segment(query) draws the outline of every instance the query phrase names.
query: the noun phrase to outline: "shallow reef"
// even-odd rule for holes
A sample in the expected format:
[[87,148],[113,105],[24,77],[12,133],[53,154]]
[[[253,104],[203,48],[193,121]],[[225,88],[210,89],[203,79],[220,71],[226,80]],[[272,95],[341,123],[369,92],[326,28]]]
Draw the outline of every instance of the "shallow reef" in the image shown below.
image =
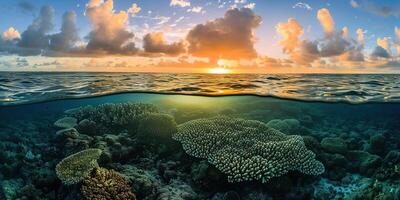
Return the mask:
[[170,102],[144,103],[133,102],[100,104],[66,108],[51,115],[43,115],[32,118],[9,121],[0,120],[0,199],[10,200],[83,199],[121,200],[125,199],[162,200],[196,200],[201,199],[224,200],[309,199],[351,199],[362,200],[367,199],[400,200],[400,133],[399,118],[389,110],[372,111],[370,106],[328,106],[276,100],[265,102],[256,98],[248,101],[238,101],[233,104],[208,107],[177,105]]

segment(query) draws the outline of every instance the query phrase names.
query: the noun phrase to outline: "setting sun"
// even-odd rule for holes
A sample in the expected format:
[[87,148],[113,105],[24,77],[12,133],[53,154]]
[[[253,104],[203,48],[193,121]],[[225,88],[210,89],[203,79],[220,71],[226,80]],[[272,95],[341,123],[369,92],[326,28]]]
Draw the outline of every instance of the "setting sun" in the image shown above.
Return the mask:
[[212,68],[208,70],[208,73],[215,74],[226,74],[230,73],[230,70],[225,68],[219,67],[215,68]]

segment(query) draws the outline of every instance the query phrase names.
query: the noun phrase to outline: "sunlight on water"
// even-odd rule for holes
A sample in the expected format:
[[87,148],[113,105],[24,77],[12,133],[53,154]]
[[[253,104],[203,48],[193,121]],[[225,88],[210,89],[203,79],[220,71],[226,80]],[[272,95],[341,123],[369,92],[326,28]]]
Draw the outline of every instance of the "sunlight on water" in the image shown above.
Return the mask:
[[299,100],[312,101],[361,103],[370,102],[400,102],[400,76],[394,75],[305,75],[298,74],[288,75],[229,74],[220,74],[227,71],[216,68],[213,74],[159,74],[137,73],[15,73],[0,72],[0,105],[20,104],[67,98],[77,98],[127,92],[154,92],[180,94],[207,95],[215,96],[241,94],[250,94],[264,96],[272,96]]

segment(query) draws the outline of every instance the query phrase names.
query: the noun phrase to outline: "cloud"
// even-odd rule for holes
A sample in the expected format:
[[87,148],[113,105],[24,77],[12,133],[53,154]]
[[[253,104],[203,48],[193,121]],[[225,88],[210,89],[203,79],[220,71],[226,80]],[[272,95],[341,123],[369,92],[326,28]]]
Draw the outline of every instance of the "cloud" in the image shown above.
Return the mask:
[[358,8],[359,6],[359,4],[354,0],[350,0],[350,5],[354,8]]
[[48,47],[49,39],[47,34],[52,30],[54,26],[53,22],[54,14],[54,10],[52,7],[48,6],[43,6],[40,11],[39,15],[27,29],[28,30],[24,31],[21,35],[21,39],[18,44],[18,46],[26,48],[44,48]]
[[212,58],[215,59],[221,58],[230,59],[245,59],[257,57],[257,53],[254,47],[254,30],[260,25],[262,20],[260,16],[255,15],[251,9],[245,8],[239,9],[230,9],[225,13],[224,17],[213,20],[203,24],[199,24],[189,31],[186,39],[189,44],[189,53],[195,56]]
[[361,1],[351,0],[350,2],[353,8],[357,8],[376,15],[386,17],[392,16],[399,17],[400,15],[400,4],[384,4],[386,3],[379,2],[379,4],[373,2],[369,0],[365,0]]
[[66,51],[72,49],[77,41],[79,41],[78,30],[77,26],[76,25],[76,16],[75,12],[71,11],[69,12],[64,13],[62,23],[61,32],[50,36],[50,48],[51,50],[62,51]]
[[396,27],[395,26],[394,32],[395,30],[395,35],[397,40],[400,40],[400,28]]
[[348,27],[343,27],[342,30],[342,35],[344,38],[348,38],[349,36],[349,31]]
[[19,7],[22,11],[23,12],[33,12],[35,10],[35,6],[29,2],[27,1],[21,1],[16,5],[18,5],[18,9]]
[[363,52],[363,45],[360,45],[356,40],[349,37],[349,29],[345,26],[341,31],[337,32],[334,29],[334,21],[327,9],[320,9],[317,16],[325,32],[324,37],[313,41],[307,40],[300,40],[300,38],[304,32],[303,27],[293,18],[289,18],[287,22],[280,23],[275,27],[278,34],[283,38],[279,43],[284,53],[290,57],[292,61],[300,65],[309,65],[315,61],[324,58],[338,59],[347,62],[359,62],[364,59]]
[[357,34],[357,40],[360,45],[364,45],[365,43],[365,39],[364,30],[360,28],[359,29],[358,28],[356,32]]
[[309,4],[301,2],[299,2],[297,3],[291,7],[294,8],[300,8],[305,9],[310,11],[311,9],[312,11],[312,8]]
[[328,34],[332,33],[334,30],[334,28],[335,24],[331,15],[328,9],[324,8],[318,10],[317,17],[320,23],[324,29],[325,33]]
[[297,20],[293,18],[289,18],[287,22],[288,23],[278,23],[276,27],[275,26],[276,31],[284,38],[278,43],[283,47],[283,52],[287,53],[291,53],[292,52],[298,47],[300,43],[300,39],[299,38],[304,32],[304,31],[303,27],[299,24]]
[[383,48],[387,51],[389,52],[391,47],[390,40],[390,38],[386,37],[382,37],[384,38],[377,38],[377,45]]
[[247,4],[243,7],[246,8],[254,10],[253,9],[255,8],[256,4],[254,3],[250,3],[248,4]]
[[395,28],[394,30],[395,34],[395,38],[396,36],[395,41],[395,45],[397,52],[398,55],[400,55],[400,28],[396,27]]
[[133,3],[130,8],[129,8],[127,12],[133,16],[140,12],[141,10],[141,9],[137,4]]
[[371,55],[372,57],[377,58],[389,58],[391,57],[388,51],[384,48],[380,46],[376,46]]
[[21,38],[19,31],[12,27],[9,27],[4,33],[3,31],[2,38],[3,40],[8,41],[12,41],[20,39],[20,36]]
[[92,25],[93,29],[88,36],[89,41],[86,47],[87,51],[94,53],[128,54],[133,54],[138,51],[133,41],[134,37],[134,34],[128,30],[128,14],[126,11],[114,12],[113,0],[108,0],[104,2],[100,0],[91,0],[86,6],[86,15],[89,19]]
[[170,6],[186,7],[189,7],[191,4],[189,0],[171,0],[170,2]]
[[169,44],[165,41],[164,36],[162,32],[157,32],[153,33],[150,33],[144,36],[143,41],[143,47],[145,51],[145,52],[152,53],[161,53],[169,55],[177,55],[182,53],[185,52],[185,46],[183,42],[177,42]]
[[195,6],[187,10],[187,12],[200,13],[204,12],[203,7],[199,6]]

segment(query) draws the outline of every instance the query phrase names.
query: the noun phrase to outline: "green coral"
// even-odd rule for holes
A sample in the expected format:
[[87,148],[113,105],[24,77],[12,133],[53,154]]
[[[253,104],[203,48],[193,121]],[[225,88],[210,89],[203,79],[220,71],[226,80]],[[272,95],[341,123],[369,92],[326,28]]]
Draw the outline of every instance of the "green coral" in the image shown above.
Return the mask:
[[98,149],[87,149],[71,155],[65,158],[59,163],[56,166],[56,172],[57,176],[63,183],[67,185],[74,184],[78,183],[87,177],[94,168],[98,167],[97,161],[102,154],[102,150]]
[[78,110],[73,113],[73,116],[81,120],[87,119],[94,122],[99,125],[103,126],[103,128],[111,130],[121,128],[136,129],[141,115],[148,113],[159,113],[158,109],[155,105],[151,104],[137,103],[122,103],[116,104],[109,103],[96,106],[90,106],[92,105],[82,107]]
[[261,180],[265,183],[272,178],[285,174],[289,171],[296,170],[309,175],[318,175],[324,172],[324,167],[321,162],[315,160],[315,154],[306,148],[301,136],[293,135],[286,135],[274,129],[259,121],[234,118],[220,117],[201,119],[190,121],[182,124],[178,126],[178,132],[172,137],[177,141],[181,142],[184,149],[189,155],[200,158],[205,158],[212,164],[228,176],[228,181],[233,182],[237,182],[255,180]]
[[102,168],[97,167],[82,183],[81,191],[83,198],[89,200],[97,199],[106,200],[134,200],[136,199],[135,195],[131,191],[131,189],[126,179],[122,175],[117,172],[113,170],[109,170]]
[[167,114],[153,113],[148,113],[142,115],[139,123],[137,136],[140,141],[147,142],[152,142],[156,143],[165,142],[171,140],[173,134],[177,132],[177,125],[173,117]]

